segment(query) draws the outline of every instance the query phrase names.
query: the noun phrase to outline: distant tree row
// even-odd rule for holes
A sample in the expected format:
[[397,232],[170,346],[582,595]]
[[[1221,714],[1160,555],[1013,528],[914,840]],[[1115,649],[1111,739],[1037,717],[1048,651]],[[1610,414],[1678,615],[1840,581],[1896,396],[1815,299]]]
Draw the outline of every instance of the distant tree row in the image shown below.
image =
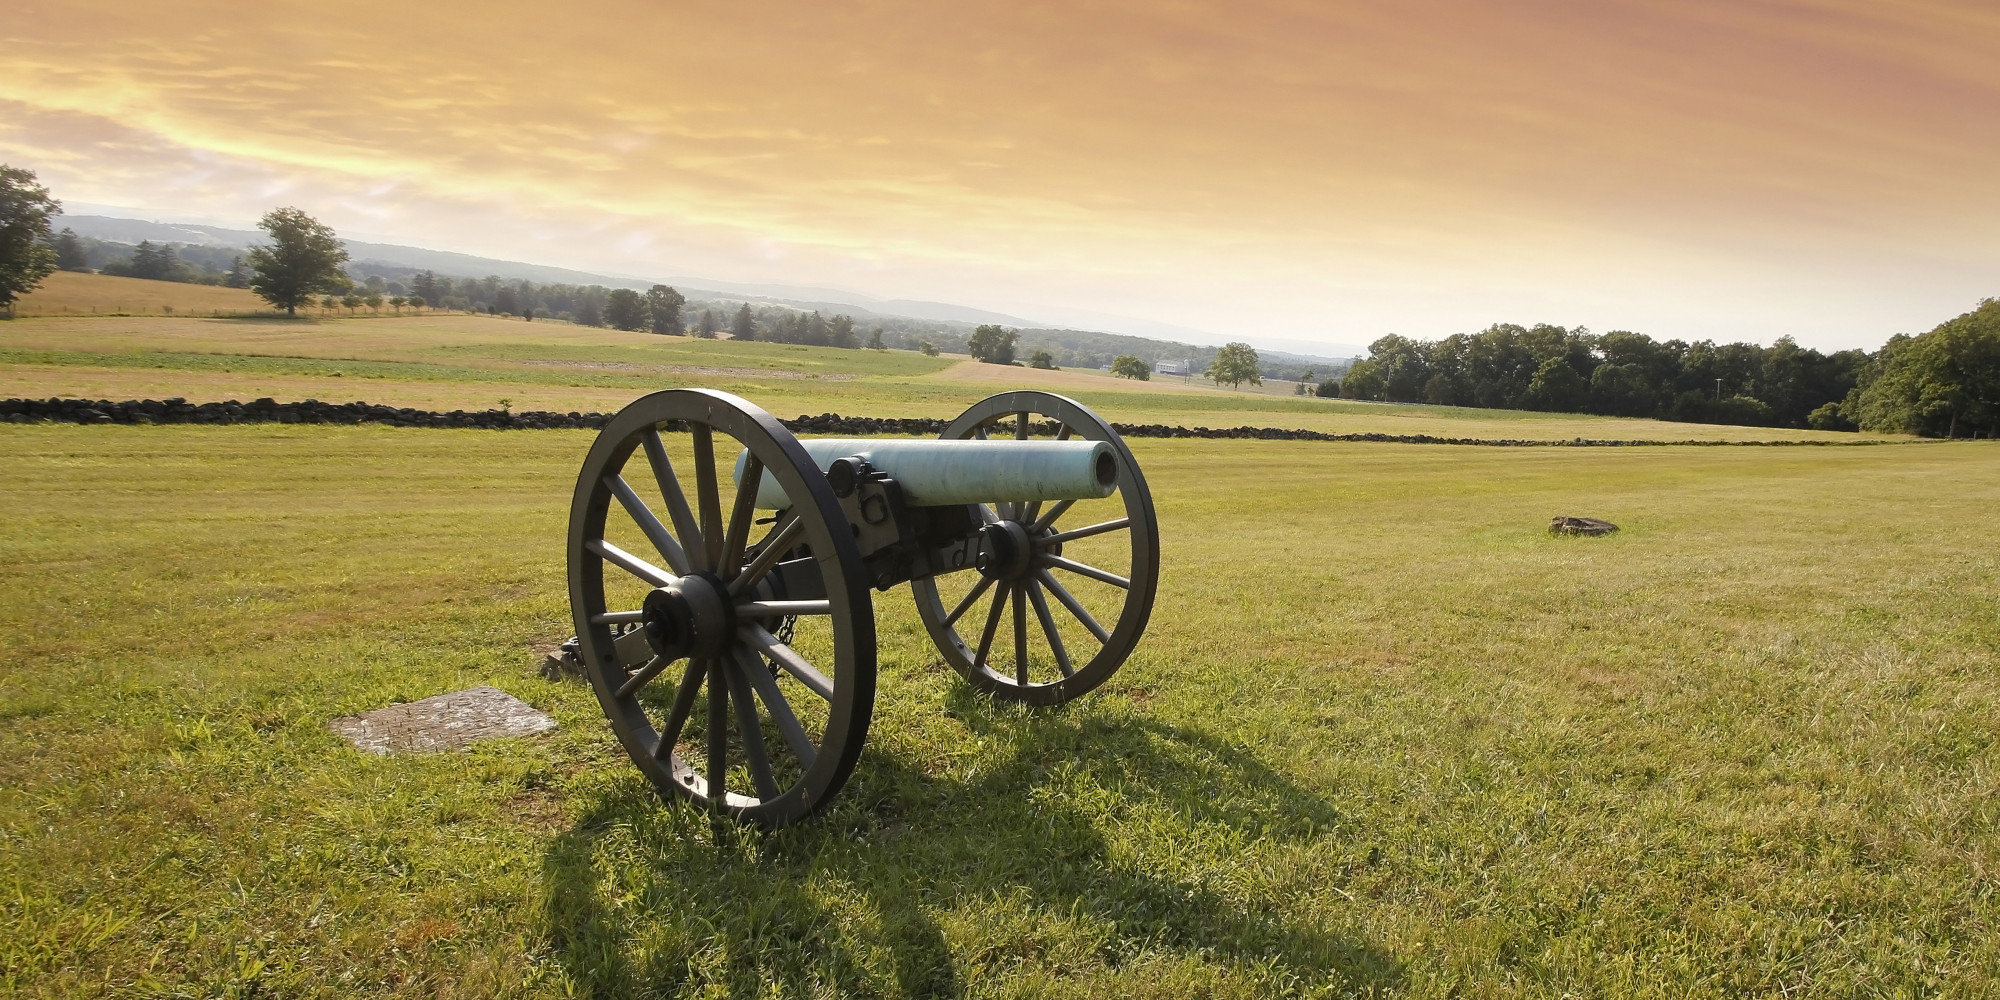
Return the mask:
[[1843,419],[1822,407],[1845,399],[1869,356],[1860,350],[1823,354],[1783,337],[1770,347],[1744,343],[1656,341],[1642,334],[1620,331],[1597,335],[1581,327],[1496,325],[1483,331],[1426,342],[1391,334],[1371,343],[1369,357],[1355,363],[1340,380],[1322,383],[1320,393],[1348,398],[1477,407],[1590,413],[1699,422],[1788,426],[1839,426]]

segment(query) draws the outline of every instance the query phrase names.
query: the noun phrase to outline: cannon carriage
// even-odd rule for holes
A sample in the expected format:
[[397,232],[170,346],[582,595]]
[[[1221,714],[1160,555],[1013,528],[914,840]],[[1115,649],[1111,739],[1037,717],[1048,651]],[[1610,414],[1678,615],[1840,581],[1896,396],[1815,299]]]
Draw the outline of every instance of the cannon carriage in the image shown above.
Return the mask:
[[874,593],[909,584],[918,617],[939,653],[971,686],[1000,700],[1059,705],[1101,685],[1130,655],[1147,625],[1158,576],[1158,536],[1150,494],[1132,453],[1109,424],[1073,399],[1030,390],[1002,393],[972,406],[934,440],[797,438],[764,410],[725,392],[677,388],[647,395],[621,410],[598,435],[579,474],[568,534],[569,583],[579,659],[622,746],[658,789],[748,823],[781,826],[823,809],[844,784],[859,758],[872,715],[878,661]]

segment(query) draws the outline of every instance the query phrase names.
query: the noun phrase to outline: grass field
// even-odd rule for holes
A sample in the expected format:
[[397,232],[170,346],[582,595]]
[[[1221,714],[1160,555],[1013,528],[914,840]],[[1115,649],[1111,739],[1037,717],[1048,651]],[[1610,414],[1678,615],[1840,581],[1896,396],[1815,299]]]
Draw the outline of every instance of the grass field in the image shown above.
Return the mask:
[[[2000,450],[1973,443],[1871,449],[1490,449],[1231,441],[1135,441],[1164,524],[1163,592],[1141,651],[1102,691],[1059,711],[1021,712],[972,698],[929,648],[902,592],[877,597],[885,659],[876,722],[863,764],[828,816],[776,834],[725,834],[653,796],[615,746],[587,688],[535,678],[529,648],[568,635],[561,547],[566,501],[589,434],[304,427],[97,427],[0,425],[0,557],[10,569],[0,624],[10,654],[0,671],[0,988],[22,996],[1495,996],[1989,996],[2000,990],[1999,771],[2000,561],[1984,527],[2000,498]],[[556,732],[435,756],[364,757],[325,730],[328,718],[481,683],[507,689],[560,719]],[[1540,527],[1557,512],[1606,516],[1626,529],[1605,539],[1551,539]]]
[[229,319],[174,316],[51,316],[0,323],[0,396],[211,399],[310,398],[444,409],[483,409],[507,403],[517,409],[612,411],[649,390],[694,384],[738,393],[783,416],[827,412],[880,416],[953,417],[976,400],[1006,388],[1031,386],[1076,396],[1116,421],[1217,427],[1270,426],[1348,433],[1422,434],[1472,438],[1670,440],[1858,440],[1855,434],[1666,422],[1580,415],[1373,403],[1240,391],[1171,379],[1134,383],[1091,371],[1054,371],[977,364],[961,357],[696,340],[482,316],[407,315],[288,322],[270,317]]
[[270,306],[249,290],[204,285],[60,271],[48,275],[37,289],[16,301],[14,312],[18,316],[99,316],[120,314],[201,316],[270,313]]

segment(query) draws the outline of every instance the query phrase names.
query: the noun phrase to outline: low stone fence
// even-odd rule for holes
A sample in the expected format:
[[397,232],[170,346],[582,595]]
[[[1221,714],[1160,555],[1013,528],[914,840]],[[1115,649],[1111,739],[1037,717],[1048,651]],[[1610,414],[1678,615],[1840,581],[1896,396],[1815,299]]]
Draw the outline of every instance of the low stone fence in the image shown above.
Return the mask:
[[[281,403],[267,397],[245,403],[234,400],[194,404],[182,399],[113,401],[57,398],[0,400],[0,421],[15,423],[146,424],[379,424],[408,427],[502,429],[601,429],[613,416],[605,413],[491,410],[443,412],[356,402],[340,404],[311,400]],[[1133,438],[1296,440],[1515,447],[1769,446],[1844,446],[1900,443],[1876,439],[1751,441],[1572,439],[1535,440],[1446,437],[1373,433],[1340,434],[1313,430],[1241,426],[1233,428],[1184,427],[1155,424],[1112,424],[1122,436]],[[781,420],[788,429],[801,434],[881,435],[936,435],[950,424],[943,419],[856,417],[829,413]]]

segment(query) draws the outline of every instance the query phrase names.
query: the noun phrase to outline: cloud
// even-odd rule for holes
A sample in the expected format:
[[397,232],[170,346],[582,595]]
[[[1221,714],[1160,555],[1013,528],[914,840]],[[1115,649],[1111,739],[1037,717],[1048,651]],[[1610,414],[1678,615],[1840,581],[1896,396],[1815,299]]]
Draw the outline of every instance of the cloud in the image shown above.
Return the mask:
[[278,197],[408,241],[596,267],[854,284],[882,294],[957,298],[1017,312],[1022,300],[1126,312],[1227,331],[1233,324],[1359,341],[1388,329],[1437,334],[1507,318],[1654,327],[1658,334],[1867,338],[1960,310],[1993,274],[2000,216],[1990,165],[2000,159],[2000,19],[1974,3],[1561,1],[1357,3],[815,4],[662,5],[392,4],[141,4],[40,1],[0,31],[0,98],[12,102],[0,147],[88,201],[192,206],[253,216]]

